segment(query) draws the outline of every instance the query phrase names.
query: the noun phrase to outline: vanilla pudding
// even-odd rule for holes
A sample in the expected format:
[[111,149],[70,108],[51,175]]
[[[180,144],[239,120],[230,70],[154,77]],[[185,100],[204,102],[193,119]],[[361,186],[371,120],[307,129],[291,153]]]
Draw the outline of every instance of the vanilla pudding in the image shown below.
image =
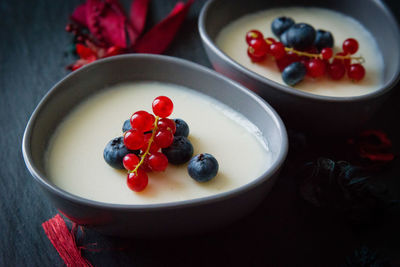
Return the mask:
[[[144,204],[172,202],[205,197],[237,188],[252,181],[266,171],[271,163],[271,153],[268,149],[267,142],[257,127],[240,114],[215,99],[190,89],[170,84],[151,82],[137,82],[117,85],[102,91],[83,102],[68,115],[55,132],[47,151],[47,170],[49,178],[54,184],[68,192],[85,198],[102,202],[124,204]],[[189,138],[194,148],[194,155],[201,153],[211,153],[219,162],[219,172],[213,180],[205,183],[198,183],[191,178],[187,171],[187,164],[176,166],[169,164],[165,172],[149,172],[149,183],[145,190],[139,193],[131,191],[126,184],[126,172],[113,169],[103,160],[103,150],[107,143],[115,137],[123,135],[121,129],[123,122],[131,116],[135,111],[144,110],[151,112],[151,104],[154,98],[161,95],[167,95],[174,103],[174,110],[170,118],[181,118],[188,123],[190,130]]]
[[364,79],[358,82],[354,82],[346,77],[338,81],[331,80],[328,76],[315,79],[307,77],[301,82],[296,84],[294,88],[305,92],[321,95],[339,97],[356,96],[370,93],[378,89],[383,82],[383,59],[375,40],[371,34],[357,21],[352,18],[340,13],[326,9],[318,8],[292,7],[288,8],[275,8],[244,16],[232,22],[222,29],[216,39],[216,43],[219,48],[230,57],[248,69],[273,81],[286,85],[283,81],[280,72],[273,59],[269,58],[259,63],[253,63],[247,55],[247,44],[245,40],[245,36],[248,31],[255,29],[261,31],[265,37],[278,38],[272,33],[271,24],[274,19],[282,16],[291,17],[297,23],[307,23],[311,25],[316,29],[322,29],[331,32],[335,40],[334,53],[342,51],[341,47],[344,40],[348,38],[355,38],[359,44],[359,51],[354,55],[360,55],[364,57],[365,61],[363,65],[366,71]]

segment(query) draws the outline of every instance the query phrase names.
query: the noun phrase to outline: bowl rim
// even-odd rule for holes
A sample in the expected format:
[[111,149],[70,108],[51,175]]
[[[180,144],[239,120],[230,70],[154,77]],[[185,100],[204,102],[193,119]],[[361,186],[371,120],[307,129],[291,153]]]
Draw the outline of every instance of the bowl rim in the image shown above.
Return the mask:
[[[397,83],[400,79],[400,64],[394,76],[385,83],[381,85],[379,89],[362,95],[338,97],[339,96],[331,96],[319,95],[303,91],[278,83],[252,71],[243,66],[231,58],[221,50],[217,46],[208,34],[206,28],[206,20],[208,17],[208,13],[214,3],[222,0],[210,0],[206,2],[201,10],[198,21],[198,27],[199,33],[205,47],[209,48],[215,54],[224,61],[231,65],[237,70],[243,73],[258,82],[265,84],[274,89],[283,91],[288,94],[294,95],[298,97],[320,102],[352,102],[373,99],[385,94],[391,90]],[[376,3],[381,9],[394,26],[395,32],[395,37],[400,44],[400,33],[399,26],[391,11],[387,8],[386,4],[381,1],[375,0],[370,0]],[[400,61],[400,52],[397,60]]]
[[[171,209],[202,205],[224,200],[246,192],[254,188],[268,179],[277,173],[285,161],[288,151],[288,139],[286,129],[280,117],[274,109],[260,97],[245,87],[210,69],[190,61],[174,57],[161,55],[139,54],[125,54],[97,60],[67,75],[54,85],[44,96],[40,101],[34,110],[28,122],[23,135],[22,144],[22,152],[26,167],[35,180],[47,191],[71,202],[95,208],[115,210],[134,211],[167,209]],[[262,107],[271,118],[281,138],[280,150],[270,167],[265,170],[262,174],[250,182],[239,187],[228,191],[204,197],[180,201],[176,201],[163,203],[141,204],[120,204],[103,202],[89,199],[73,194],[62,189],[46,179],[46,175],[40,171],[34,164],[30,148],[30,143],[38,115],[46,104],[50,101],[51,97],[57,93],[63,84],[84,72],[87,72],[99,65],[122,60],[131,60],[138,61],[145,60],[162,61],[168,64],[179,64],[192,69],[205,75],[211,75],[228,84],[245,94]]]

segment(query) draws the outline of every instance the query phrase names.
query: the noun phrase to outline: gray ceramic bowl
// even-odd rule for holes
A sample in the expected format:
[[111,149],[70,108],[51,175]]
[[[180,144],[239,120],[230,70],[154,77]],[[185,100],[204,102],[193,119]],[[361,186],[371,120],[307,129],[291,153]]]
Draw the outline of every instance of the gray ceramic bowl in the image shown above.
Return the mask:
[[[69,218],[79,224],[91,227],[105,234],[128,236],[154,237],[202,232],[228,223],[248,213],[264,198],[271,188],[286,157],[288,146],[285,128],[281,120],[274,110],[258,96],[234,82],[208,69],[193,63],[172,57],[137,54],[118,56],[98,61],[72,73],[52,88],[42,100],[33,113],[26,128],[22,145],[24,160],[31,174],[60,211]],[[269,143],[273,156],[273,162],[270,168],[252,182],[234,190],[208,197],[185,201],[161,204],[137,205],[126,205],[110,204],[87,200],[69,193],[57,187],[48,179],[45,166],[45,154],[49,139],[61,120],[81,101],[108,86],[124,82],[140,80],[152,80],[185,86],[206,94],[224,103],[243,114],[259,128]]]
[[[382,2],[374,0],[328,0],[324,1],[314,0],[271,0],[267,1],[251,0],[242,1],[222,0],[213,0],[205,3],[199,18],[199,29],[203,44],[214,69],[230,78],[239,82],[257,93],[269,102],[278,112],[288,126],[323,134],[349,134],[360,128],[369,119],[388,96],[391,89],[398,81],[400,68],[400,53],[399,49],[400,37],[398,26],[393,16]],[[300,91],[277,83],[259,75],[247,69],[233,60],[219,49],[214,41],[220,30],[230,22],[235,20],[244,15],[255,12],[275,7],[284,7],[287,6],[309,6],[326,8],[338,11],[354,18],[363,24],[376,38],[379,47],[382,52],[384,61],[384,81],[381,89],[372,93],[360,96],[348,97],[340,97],[320,96]]]

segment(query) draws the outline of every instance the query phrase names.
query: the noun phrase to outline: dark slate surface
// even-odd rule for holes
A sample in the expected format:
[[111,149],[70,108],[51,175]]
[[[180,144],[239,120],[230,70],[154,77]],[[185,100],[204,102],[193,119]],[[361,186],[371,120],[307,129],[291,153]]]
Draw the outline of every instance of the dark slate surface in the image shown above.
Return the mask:
[[[31,112],[49,88],[69,72],[64,69],[73,59],[65,55],[72,37],[63,31],[68,17],[79,1],[55,1],[49,0],[23,1],[1,0],[0,8],[0,165],[0,266],[61,266],[62,261],[42,230],[41,223],[56,215],[55,209],[42,194],[39,188],[34,182],[24,165],[20,149],[23,131]],[[400,234],[398,228],[400,221],[397,217],[389,217],[379,226],[365,230],[355,231],[337,217],[327,214],[318,214],[298,197],[296,187],[291,175],[285,170],[272,192],[251,215],[227,227],[205,235],[165,240],[125,240],[101,236],[93,231],[87,230],[80,244],[97,243],[102,252],[84,252],[85,256],[96,266],[238,266],[337,266],[344,262],[345,257],[361,244],[365,244],[380,252],[394,263],[400,264]],[[167,54],[187,59],[210,67],[197,31],[197,17],[204,1],[198,0],[193,6],[185,24]],[[396,92],[368,126],[384,129],[393,140],[395,153],[400,154],[400,132],[398,122],[400,92],[398,87]],[[152,1],[147,28],[166,15],[176,1]],[[380,175],[395,196],[400,197],[399,179],[400,169],[397,160],[391,168]],[[394,0],[386,0],[398,18],[400,5]]]

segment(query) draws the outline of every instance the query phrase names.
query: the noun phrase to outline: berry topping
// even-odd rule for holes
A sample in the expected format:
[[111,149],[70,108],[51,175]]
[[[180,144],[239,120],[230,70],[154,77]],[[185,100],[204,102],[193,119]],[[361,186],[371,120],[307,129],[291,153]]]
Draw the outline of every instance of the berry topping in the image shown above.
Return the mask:
[[167,168],[168,164],[168,160],[166,156],[162,153],[158,152],[155,152],[148,157],[148,163],[150,167],[153,171],[163,171]]
[[286,54],[284,45],[280,42],[275,42],[270,45],[270,52],[273,57],[275,57],[275,59],[280,59],[284,57],[285,55]]
[[246,41],[249,46],[250,44],[250,42],[255,39],[264,39],[263,36],[263,35],[260,31],[256,30],[252,30],[246,33]]
[[135,129],[139,130],[143,132],[151,130],[155,119],[153,115],[145,111],[137,111],[132,115],[130,119],[130,123],[133,129]]
[[267,43],[262,39],[252,39],[248,48],[248,54],[249,54],[251,59],[256,62],[257,61],[265,58],[269,50],[269,47]]
[[122,136],[113,139],[107,144],[104,150],[103,155],[104,158],[107,163],[112,167],[118,169],[124,169],[123,162],[123,160],[124,156],[130,153],[138,153],[138,151],[132,151],[128,150],[123,141],[123,137]]
[[365,74],[365,70],[363,66],[360,64],[351,64],[348,71],[348,77],[353,80],[356,81],[358,81],[364,78]]
[[311,25],[304,23],[298,23],[290,27],[287,31],[287,41],[289,45],[289,47],[292,47],[297,50],[304,50],[302,51],[309,49],[313,45],[315,38],[316,34],[315,30]]
[[135,150],[139,149],[143,146],[144,142],[144,133],[136,129],[132,129],[126,132],[125,132],[123,141],[126,147],[131,150]]
[[272,37],[260,38],[263,34],[254,29],[246,34],[246,39],[249,44],[247,54],[253,62],[260,62],[267,58],[268,53],[273,57],[278,68],[282,73],[282,78],[285,83],[292,86],[303,80],[305,75],[315,78],[324,76],[327,73],[334,80],[340,80],[347,73],[349,78],[355,81],[359,81],[365,77],[365,68],[361,65],[364,61],[364,58],[360,56],[351,56],[358,51],[358,42],[352,38],[346,39],[343,43],[343,51],[334,54],[333,48],[334,42],[334,38],[331,32],[320,29],[316,31],[311,25],[304,23],[294,23],[293,19],[285,17],[279,17],[274,20],[271,27],[275,35],[279,36],[280,42],[276,42]]
[[184,136],[175,136],[172,145],[166,148],[163,148],[162,151],[166,156],[171,164],[177,165],[185,163],[190,160],[193,154],[194,150],[192,145],[190,141]]
[[[136,192],[143,191],[148,184],[148,177],[147,172],[158,171],[165,171],[169,163],[176,164],[180,164],[188,162],[193,154],[193,146],[187,138],[189,132],[189,128],[186,122],[181,119],[172,120],[167,117],[173,112],[173,103],[168,97],[160,96],[153,100],[152,106],[155,116],[143,110],[133,113],[130,120],[126,120],[122,128],[124,133],[123,137],[119,137],[112,140],[108,143],[104,151],[104,157],[108,164],[116,168],[121,169],[125,168],[128,172],[127,177],[127,184],[130,189]],[[209,173],[205,178],[201,176],[203,180],[211,179],[215,174],[211,177]],[[263,38],[264,45],[268,46]],[[275,41],[270,38],[270,42]],[[161,148],[163,153],[159,152]]]
[[123,165],[126,170],[131,170],[135,169],[135,168],[138,164],[139,163],[139,159],[137,155],[132,153],[128,153],[130,154],[125,155],[123,159]]
[[306,67],[307,67],[307,73],[309,76],[314,78],[319,77],[324,75],[326,70],[326,65],[324,61],[320,59],[311,59],[308,63]]
[[322,30],[320,29],[316,31],[316,34],[314,44],[316,48],[320,51],[324,48],[332,48],[334,44],[334,39],[331,33],[328,31]]
[[155,98],[152,104],[153,113],[157,116],[161,117],[162,118],[168,117],[172,113],[173,109],[173,104],[171,100],[168,97],[164,96],[160,96],[156,98]]
[[282,78],[285,83],[291,86],[293,86],[303,80],[307,72],[307,70],[304,64],[300,62],[294,62],[285,68],[282,73]]
[[171,131],[161,129],[157,131],[154,138],[155,143],[161,148],[165,148],[170,146],[172,144],[174,137]]
[[350,54],[355,54],[358,50],[358,43],[355,39],[351,38],[344,40],[342,47],[344,52]]
[[192,178],[198,182],[206,182],[210,180],[216,176],[218,171],[219,165],[217,161],[212,155],[205,153],[203,154],[199,154],[193,157],[190,161],[188,166],[188,170],[189,174]]
[[344,76],[346,71],[345,68],[344,64],[340,62],[334,62],[328,66],[328,73],[333,80],[339,80]]
[[139,169],[135,172],[129,172],[127,176],[127,184],[130,189],[136,192],[140,192],[144,190],[146,187],[148,183],[148,177],[145,171],[141,169]]
[[294,25],[295,21],[292,18],[283,16],[275,19],[273,21],[271,25],[271,29],[274,34],[278,37],[282,36],[280,35],[282,34],[293,25]]
[[172,132],[172,134],[175,134],[176,130],[176,126],[174,121],[170,119],[166,118],[161,118],[158,122],[158,129],[161,130],[168,130]]
[[181,136],[188,137],[189,133],[189,127],[187,123],[183,120],[178,118],[179,119],[174,119],[174,120],[176,127],[176,131],[174,135],[177,136]]
[[131,129],[132,129],[129,118],[128,120],[125,120],[122,128],[122,132],[125,132]]

